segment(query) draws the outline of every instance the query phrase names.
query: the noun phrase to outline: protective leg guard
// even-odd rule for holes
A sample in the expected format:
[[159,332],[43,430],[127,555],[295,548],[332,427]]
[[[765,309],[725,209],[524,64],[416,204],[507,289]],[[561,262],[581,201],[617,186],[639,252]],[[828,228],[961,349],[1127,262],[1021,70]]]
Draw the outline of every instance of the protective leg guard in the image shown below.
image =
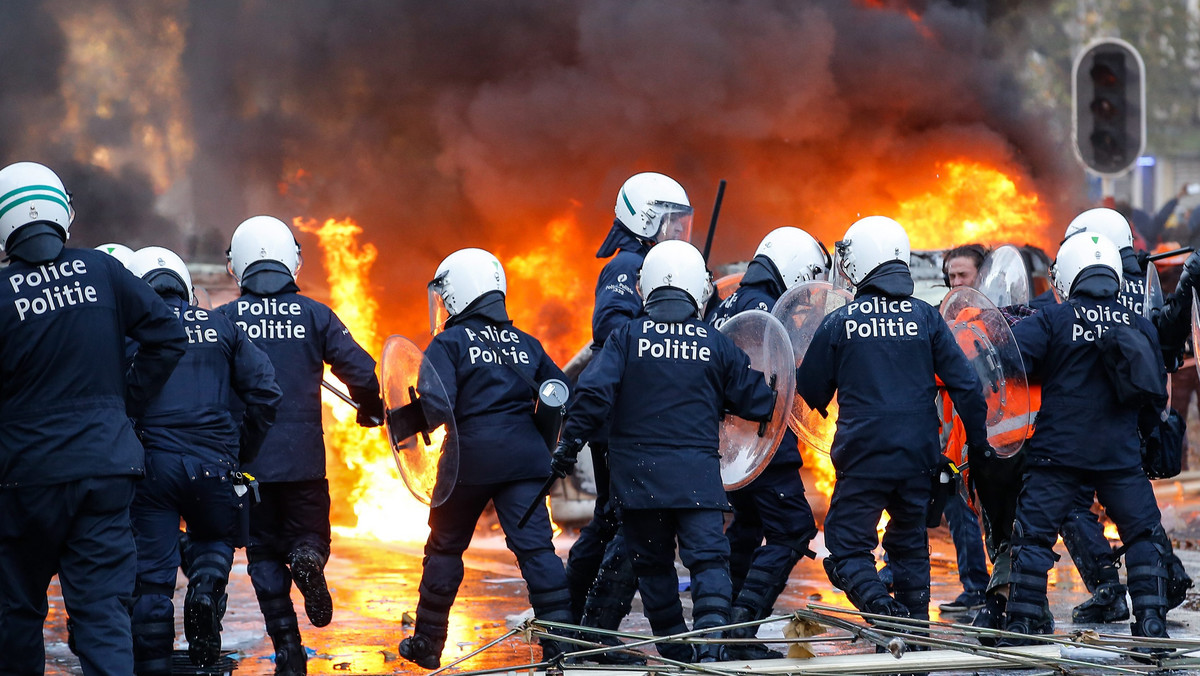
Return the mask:
[[1179,558],[1174,553],[1171,541],[1160,524],[1151,529],[1150,539],[1160,554],[1167,573],[1166,587],[1165,592],[1168,610],[1178,607],[1186,598],[1187,591],[1195,585]]
[[275,676],[302,676],[307,674],[307,655],[301,641],[301,637],[297,628],[290,631],[270,634],[275,651]]
[[613,630],[618,628],[622,620],[630,611],[633,597],[637,590],[637,578],[633,571],[631,560],[622,538],[615,538],[608,546],[595,581],[588,593],[580,625]]
[[134,652],[134,668],[136,676],[169,676],[171,672],[171,664],[175,632],[173,620],[154,620],[134,623],[132,627]]
[[301,546],[289,555],[289,566],[292,578],[305,600],[305,611],[311,623],[317,627],[327,626],[332,620],[333,606],[323,573],[326,557],[311,547]]
[[836,587],[846,593],[847,597],[856,608],[870,612],[901,617],[908,617],[907,610],[890,596],[874,567],[873,562],[869,557],[861,560],[857,557],[843,561],[836,560],[832,557],[826,557],[822,562],[831,583]]
[[[1030,635],[1047,634],[1053,632],[1053,616],[1048,614],[1048,606],[1046,594],[1047,578],[1013,571],[1010,577],[1011,595],[1007,603],[1005,630],[1016,633]],[[998,646],[1018,646],[1033,644],[1031,640],[1012,637],[1006,637],[997,642]]]
[[1094,591],[1092,598],[1075,607],[1072,612],[1072,622],[1086,624],[1120,622],[1129,619],[1129,610],[1126,600],[1126,586],[1117,582],[1106,582],[1099,585]]

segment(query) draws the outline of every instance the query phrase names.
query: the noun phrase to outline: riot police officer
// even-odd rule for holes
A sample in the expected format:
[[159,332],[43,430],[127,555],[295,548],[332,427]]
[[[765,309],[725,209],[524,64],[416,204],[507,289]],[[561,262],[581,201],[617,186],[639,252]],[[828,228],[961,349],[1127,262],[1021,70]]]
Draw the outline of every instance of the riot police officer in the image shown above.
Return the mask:
[[[727,494],[735,515],[725,531],[731,547],[731,573],[735,595],[732,604],[731,624],[766,618],[785,586],[791,571],[802,556],[816,557],[808,546],[818,532],[800,473],[803,464],[796,435],[788,428],[766,469],[749,485]],[[760,243],[737,289],[710,314],[708,321],[718,328],[738,313],[752,309],[769,312],[786,290],[805,281],[825,279],[830,267],[829,253],[817,240],[798,227],[782,227],[769,232]],[[780,653],[753,644],[734,644],[725,648],[729,659],[757,659],[783,657]],[[757,625],[730,630],[733,638],[750,638],[756,635]]]
[[[671,240],[687,241],[690,236],[693,211],[684,188],[670,177],[655,172],[643,172],[630,177],[619,190],[615,203],[615,217],[608,235],[596,254],[598,258],[613,258],[602,269],[596,285],[592,324],[594,355],[601,350],[611,332],[642,312],[642,301],[634,288],[645,255],[655,243]],[[636,587],[623,538],[618,531],[619,517],[609,495],[608,430],[603,426],[587,441],[593,460],[597,494],[593,518],[581,531],[569,553],[566,569],[571,592],[573,617],[586,626],[616,629],[629,610]],[[629,658],[618,654],[606,654],[595,658],[604,662],[630,662]]]
[[[729,617],[731,590],[728,565],[729,545],[723,534],[723,511],[729,508],[720,475],[718,448],[719,419],[724,409],[749,420],[770,419],[775,396],[760,372],[750,369],[748,357],[723,334],[698,319],[713,289],[701,254],[687,242],[663,242],[647,252],[638,280],[638,289],[645,302],[645,314],[618,326],[579,381],[554,464],[560,472],[568,471],[583,443],[612,417],[609,449],[612,498],[621,512],[621,521],[646,615],[656,636],[686,631],[674,565],[676,538],[681,560],[691,573],[694,628],[699,629],[724,625]],[[689,645],[658,644],[659,653],[678,661],[715,660],[719,652],[709,644],[694,652]]]
[[[47,613],[46,592],[52,577],[58,574],[83,674],[127,675],[135,671],[127,601],[134,591],[136,556],[129,511],[136,479],[143,474],[144,454],[129,419],[155,397],[183,354],[187,340],[181,324],[164,302],[145,284],[128,273],[115,258],[93,249],[64,248],[73,216],[70,197],[53,171],[38,163],[20,162],[0,169],[0,242],[9,258],[0,287],[0,457],[0,612],[0,673],[39,674],[45,667],[42,627]],[[142,346],[130,364],[124,356],[127,337]]]
[[[1140,258],[1134,249],[1132,229],[1125,217],[1113,209],[1098,207],[1081,212],[1066,228],[1064,240],[1080,232],[1099,233],[1118,246],[1121,260],[1121,287],[1117,297],[1119,302],[1134,313],[1151,319],[1156,329],[1167,371],[1176,370],[1190,326],[1191,275],[1186,275],[1162,308],[1147,308],[1147,261]],[[1125,586],[1121,585],[1116,560],[1097,517],[1090,509],[1095,501],[1095,489],[1086,485],[1081,487],[1061,528],[1061,535],[1085,585],[1094,596],[1072,610],[1072,620],[1079,623],[1118,622],[1129,618]],[[1155,532],[1156,543],[1165,553],[1166,564],[1170,575],[1168,586],[1169,608],[1181,604],[1192,583],[1165,533]],[[1194,253],[1187,261],[1196,268],[1200,259]]]
[[[986,408],[978,378],[936,309],[911,295],[915,287],[909,270],[910,244],[902,225],[889,218],[871,215],[852,224],[838,245],[841,270],[856,288],[855,299],[826,317],[815,335],[797,373],[797,390],[811,408],[823,412],[836,392],[840,414],[830,454],[837,478],[825,522],[825,541],[830,553],[823,563],[831,582],[860,610],[903,617],[928,618],[930,571],[925,511],[941,458],[937,419],[935,375],[941,379],[963,421],[969,446],[986,447]],[[878,543],[876,525],[885,508],[891,517],[882,541],[893,573],[894,599],[878,576],[872,552]]]
[[[1006,630],[1027,634],[1049,633],[1054,625],[1042,614],[1046,601],[1047,570],[1054,564],[1053,546],[1060,526],[1083,485],[1093,489],[1117,526],[1125,545],[1135,620],[1131,632],[1136,636],[1166,637],[1166,570],[1157,532],[1162,530],[1157,502],[1143,470],[1138,439],[1139,409],[1119,399],[1101,364],[1097,342],[1104,333],[1121,329],[1131,333],[1151,357],[1146,361],[1159,371],[1162,406],[1166,401],[1166,374],[1159,358],[1158,334],[1150,322],[1118,300],[1123,268],[1118,247],[1104,235],[1089,230],[1069,237],[1060,248],[1052,271],[1055,287],[1068,302],[1046,309],[1014,326],[1014,334],[1029,372],[1042,380],[1042,405],[1036,430],[1027,443],[1028,464],[1025,484],[1018,498],[1013,538],[1011,588],[1006,610]],[[1151,406],[1152,419],[1162,407]]]
[[[245,482],[238,463],[252,460],[273,421],[281,395],[269,357],[224,315],[194,306],[191,279],[186,266],[176,253],[161,247],[145,247],[129,256],[129,271],[146,281],[174,311],[188,336],[188,350],[158,397],[149,402],[134,423],[146,452],[147,479],[137,485],[131,512],[137,551],[138,573],[133,606],[135,673],[142,676],[170,674],[175,626],[172,598],[180,562],[179,519],[186,521],[189,544],[184,621],[190,659],[195,666],[209,667],[220,658],[220,624],[235,547],[245,546],[244,521],[249,504]],[[231,391],[244,409],[240,430],[231,412]]]
[[[532,404],[539,384],[549,379],[565,380],[565,376],[546,353],[537,339],[513,326],[505,308],[506,278],[500,262],[489,252],[468,247],[443,259],[430,283],[431,331],[436,335],[426,351],[426,363],[444,384],[449,401],[439,404],[453,412],[458,431],[459,469],[456,484],[444,502],[431,509],[414,634],[400,641],[399,655],[426,669],[437,669],[447,636],[449,614],[464,574],[462,555],[470,543],[477,521],[490,500],[528,587],[530,601],[537,619],[570,622],[569,595],[563,563],[555,552],[548,512],[542,503],[523,529],[517,526],[527,505],[540,499],[540,489],[551,472],[549,450],[534,421]],[[557,642],[544,641],[543,658],[549,660],[563,650]]]
[[257,458],[242,468],[259,480],[260,501],[251,508],[247,553],[249,573],[276,652],[276,674],[306,674],[306,657],[290,595],[293,580],[305,599],[305,612],[314,627],[330,623],[334,607],[322,573],[330,552],[330,500],[322,433],[320,391],[324,364],[329,364],[334,375],[346,385],[359,410],[356,422],[366,427],[379,425],[383,415],[374,359],[355,341],[340,319],[326,305],[300,294],[295,278],[300,266],[300,248],[287,225],[271,216],[255,216],[241,223],[234,232],[228,254],[230,272],[240,285],[241,297],[219,308],[271,358],[283,396],[275,424],[269,431]]

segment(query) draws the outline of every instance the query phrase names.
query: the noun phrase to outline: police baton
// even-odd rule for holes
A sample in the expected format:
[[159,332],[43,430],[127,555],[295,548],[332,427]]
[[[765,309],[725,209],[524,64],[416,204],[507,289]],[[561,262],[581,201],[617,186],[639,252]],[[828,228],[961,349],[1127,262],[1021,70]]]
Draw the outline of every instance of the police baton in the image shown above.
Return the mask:
[[726,185],[726,179],[721,179],[719,183],[709,227],[703,252],[703,258],[707,264],[711,250],[719,214],[723,200],[723,196]]
[[[351,406],[356,410],[360,408],[359,404],[354,401],[350,396],[333,385],[326,380],[323,379],[320,384],[333,393],[339,398]],[[374,424],[378,425],[382,424],[382,421],[374,417],[369,418]]]
[[1178,255],[1187,254],[1194,251],[1194,247],[1183,247],[1175,250],[1152,254],[1146,257],[1148,261],[1152,262]]
[[538,506],[543,504],[553,485],[560,477],[556,474],[552,473],[545,482],[534,501],[529,505],[518,523],[518,528],[524,528],[535,511],[537,510]]

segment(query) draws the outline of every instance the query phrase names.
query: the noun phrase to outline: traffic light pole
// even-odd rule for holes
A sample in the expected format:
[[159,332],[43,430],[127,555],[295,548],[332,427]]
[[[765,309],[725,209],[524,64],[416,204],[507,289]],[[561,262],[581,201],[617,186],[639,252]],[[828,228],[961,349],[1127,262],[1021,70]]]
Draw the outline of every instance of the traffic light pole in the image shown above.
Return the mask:
[[1108,176],[1101,176],[1101,185],[1102,199],[1104,198],[1115,197],[1115,178]]

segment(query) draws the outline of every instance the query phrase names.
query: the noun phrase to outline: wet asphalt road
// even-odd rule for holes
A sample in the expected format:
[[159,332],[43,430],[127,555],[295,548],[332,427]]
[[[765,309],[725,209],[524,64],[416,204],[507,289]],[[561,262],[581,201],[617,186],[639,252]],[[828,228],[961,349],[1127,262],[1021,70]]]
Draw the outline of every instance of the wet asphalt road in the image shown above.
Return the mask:
[[[301,596],[295,590],[292,595],[301,614],[301,630],[310,655],[309,674],[369,674],[424,673],[397,656],[397,641],[412,631],[405,618],[414,614],[421,569],[421,543],[390,543],[334,536],[333,556],[326,571],[335,605],[334,622],[326,628],[313,628],[303,616]],[[477,537],[467,555],[467,574],[450,618],[450,636],[443,658],[444,664],[507,632],[529,609],[524,585],[514,560],[498,534]],[[273,654],[245,568],[244,552],[239,550],[229,588],[230,599],[223,632],[224,647],[240,662],[236,674],[245,676],[274,673]],[[1185,538],[1178,551],[1194,577],[1200,578],[1200,551],[1194,531],[1200,531],[1200,501],[1162,484],[1159,493],[1170,531]],[[780,612],[812,601],[846,606],[845,596],[830,587],[819,561],[804,559],[793,572],[789,585],[776,607]],[[937,604],[954,598],[961,591],[954,566],[954,552],[945,527],[931,531],[933,574],[931,611],[937,619]],[[1070,608],[1088,597],[1060,542],[1058,549],[1063,558],[1051,572],[1051,598],[1059,632],[1070,631]],[[45,630],[48,674],[81,674],[78,663],[66,647],[62,601],[56,583],[51,588],[51,609]],[[540,653],[515,637],[460,665],[463,670],[527,663]],[[1169,615],[1172,635],[1200,637],[1200,612],[1199,594]],[[817,654],[872,651],[862,644],[829,643],[816,646]],[[622,628],[649,633],[637,599],[632,613]],[[176,615],[180,619],[186,581],[180,575],[175,595]],[[555,538],[559,552],[564,558],[573,539],[565,534]],[[763,636],[780,636],[781,626],[767,626],[759,633]],[[1128,633],[1128,624],[1105,626],[1109,633]],[[184,648],[182,619],[177,622],[177,647]],[[968,620],[969,616],[957,615],[945,619]]]

